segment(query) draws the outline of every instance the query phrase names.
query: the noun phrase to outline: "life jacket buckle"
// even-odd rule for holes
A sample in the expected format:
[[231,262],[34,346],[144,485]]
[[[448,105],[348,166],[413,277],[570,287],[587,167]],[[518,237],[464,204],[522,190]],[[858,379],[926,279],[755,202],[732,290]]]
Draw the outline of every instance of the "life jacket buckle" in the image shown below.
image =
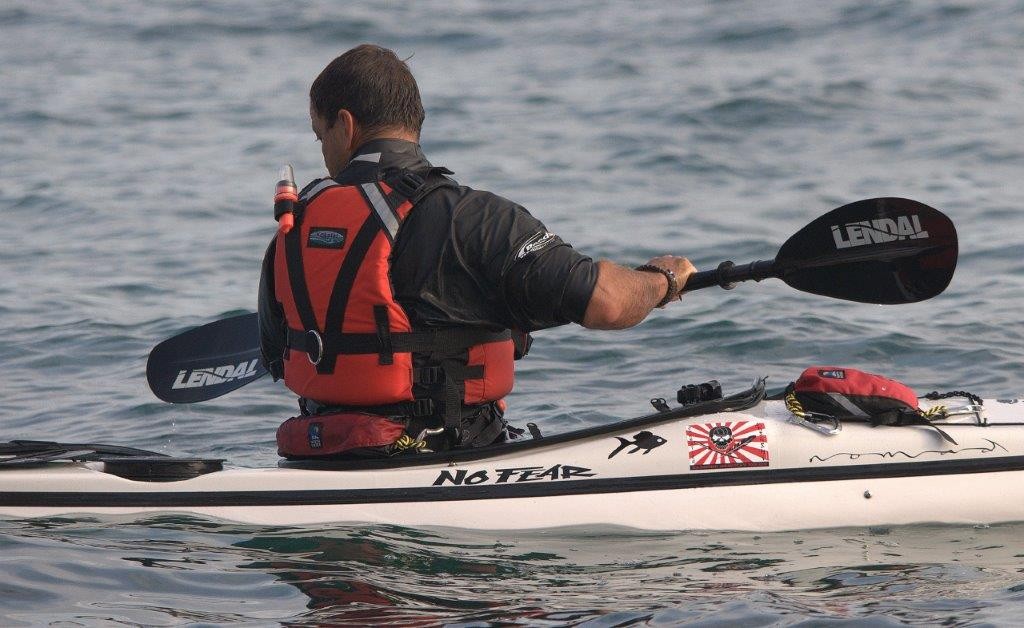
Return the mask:
[[408,170],[403,170],[398,177],[394,177],[391,181],[387,181],[392,187],[406,198],[413,199],[416,193],[425,182],[424,178]]
[[443,370],[438,366],[415,368],[414,375],[414,383],[429,385],[440,383],[443,379]]
[[425,442],[427,437],[443,435],[445,431],[445,427],[433,428],[427,427],[420,431],[420,432],[416,438],[417,441],[421,441]]
[[420,417],[433,415],[435,411],[435,405],[433,400],[429,398],[413,399],[411,411],[413,417]]
[[315,366],[319,365],[324,355],[324,346],[322,338],[320,334],[317,330],[308,330],[306,333],[307,339],[312,336],[312,341],[307,341],[306,346],[307,356],[311,364]]

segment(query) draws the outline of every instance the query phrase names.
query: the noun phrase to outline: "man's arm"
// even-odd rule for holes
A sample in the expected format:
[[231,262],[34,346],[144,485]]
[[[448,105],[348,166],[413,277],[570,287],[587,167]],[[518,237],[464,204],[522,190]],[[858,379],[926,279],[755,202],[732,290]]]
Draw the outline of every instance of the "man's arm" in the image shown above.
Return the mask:
[[[668,278],[661,273],[631,270],[606,260],[597,261],[598,277],[582,322],[583,326],[594,329],[622,329],[634,326],[644,320],[655,307],[664,299],[669,288]],[[681,299],[681,289],[696,269],[686,258],[671,256],[660,256],[649,261],[647,264],[672,271],[677,281],[669,301]]]
[[[460,207],[472,207],[473,211],[457,211],[452,247],[469,268],[474,268],[485,284],[496,286],[501,297],[502,307],[511,327],[531,331],[573,322],[595,329],[621,329],[638,324],[664,299],[668,290],[668,280],[663,273],[630,270],[608,261],[596,262],[576,251],[521,207],[493,194],[473,191]],[[672,271],[677,277],[672,299],[678,299],[680,290],[695,269],[685,257],[661,256],[650,260],[648,264]]]

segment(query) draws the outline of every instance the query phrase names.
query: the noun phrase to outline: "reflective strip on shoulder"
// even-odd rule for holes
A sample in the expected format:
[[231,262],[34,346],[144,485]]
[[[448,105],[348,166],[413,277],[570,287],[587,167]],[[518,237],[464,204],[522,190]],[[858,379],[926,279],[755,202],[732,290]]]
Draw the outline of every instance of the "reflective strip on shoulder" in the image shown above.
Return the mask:
[[397,234],[399,226],[398,218],[394,213],[378,187],[375,183],[366,183],[361,185],[367,199],[377,214],[389,236],[389,239],[393,242]]
[[328,178],[323,180],[319,183],[311,188],[305,191],[300,198],[301,201],[307,201],[321,192],[329,188],[340,185],[332,179]]

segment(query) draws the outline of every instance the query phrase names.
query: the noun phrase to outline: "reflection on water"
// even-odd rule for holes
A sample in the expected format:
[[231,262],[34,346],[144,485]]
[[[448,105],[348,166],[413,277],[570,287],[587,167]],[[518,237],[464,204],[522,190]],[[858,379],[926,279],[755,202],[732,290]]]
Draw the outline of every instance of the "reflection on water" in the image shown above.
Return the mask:
[[[982,618],[992,595],[1011,590],[1021,582],[1024,557],[1013,546],[1023,527],[970,528],[918,526],[892,529],[820,531],[782,534],[644,534],[618,530],[561,530],[492,536],[466,531],[445,530],[426,532],[394,527],[380,527],[351,530],[286,530],[258,534],[233,546],[259,551],[260,558],[239,566],[263,572],[298,589],[309,598],[307,620],[354,623],[371,618],[443,621],[527,620],[561,622],[603,618],[602,624],[641,620],[712,619],[723,596],[731,600],[736,619],[749,622],[769,609],[780,618],[792,611],[841,618],[883,615],[893,620],[964,623]],[[713,607],[706,616],[691,614],[705,603]]]
[[[1024,554],[1019,546],[1024,524],[983,527],[922,526],[761,534],[739,533],[646,533],[616,528],[558,529],[545,531],[493,533],[451,529],[417,530],[391,526],[316,528],[255,528],[166,515],[141,522],[56,519],[0,523],[0,546],[6,573],[0,612],[8,621],[35,623],[45,618],[87,622],[126,619],[143,623],[264,621],[350,625],[387,621],[403,625],[503,621],[548,625],[593,621],[597,625],[705,621],[751,623],[801,617],[959,625],[982,621],[1005,622],[1024,608]],[[169,596],[177,600],[173,606],[160,602]]]

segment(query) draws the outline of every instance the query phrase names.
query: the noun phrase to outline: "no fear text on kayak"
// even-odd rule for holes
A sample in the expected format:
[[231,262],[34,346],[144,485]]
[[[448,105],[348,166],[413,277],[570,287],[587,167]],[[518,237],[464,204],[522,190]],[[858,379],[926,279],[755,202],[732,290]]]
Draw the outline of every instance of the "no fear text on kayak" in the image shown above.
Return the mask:
[[[300,187],[290,165],[278,174],[257,295],[257,312],[218,320],[159,342],[149,355],[145,376],[155,396],[168,403],[198,403],[236,391],[268,374],[299,401],[296,415],[282,418],[276,432],[280,462],[261,469],[230,468],[220,459],[174,457],[116,445],[15,440],[0,446],[0,516],[29,517],[82,513],[121,515],[180,512],[253,523],[371,522],[487,528],[526,528],[606,523],[650,529],[781,529],[942,521],[987,523],[1024,517],[1024,406],[1015,399],[985,400],[963,382],[922,396],[905,384],[849,365],[811,364],[801,373],[770,374],[787,385],[770,392],[761,378],[746,391],[724,391],[715,380],[681,384],[674,399],[651,399],[652,413],[563,434],[543,434],[532,418],[506,406],[518,360],[527,359],[535,331],[573,324],[589,329],[625,329],[642,323],[658,309],[683,310],[696,290],[775,278],[804,293],[862,303],[897,306],[935,298],[949,286],[958,260],[958,237],[951,218],[922,202],[890,195],[852,201],[814,218],[782,244],[774,258],[697,270],[684,255],[667,251],[642,263],[591,259],[514,201],[470,186],[449,169],[429,161],[418,144],[425,115],[415,79],[404,62],[388,49],[363,44],[332,60],[313,81],[309,93],[310,130],[319,142],[327,174]],[[953,491],[963,496],[960,508],[949,508],[944,498]]]

